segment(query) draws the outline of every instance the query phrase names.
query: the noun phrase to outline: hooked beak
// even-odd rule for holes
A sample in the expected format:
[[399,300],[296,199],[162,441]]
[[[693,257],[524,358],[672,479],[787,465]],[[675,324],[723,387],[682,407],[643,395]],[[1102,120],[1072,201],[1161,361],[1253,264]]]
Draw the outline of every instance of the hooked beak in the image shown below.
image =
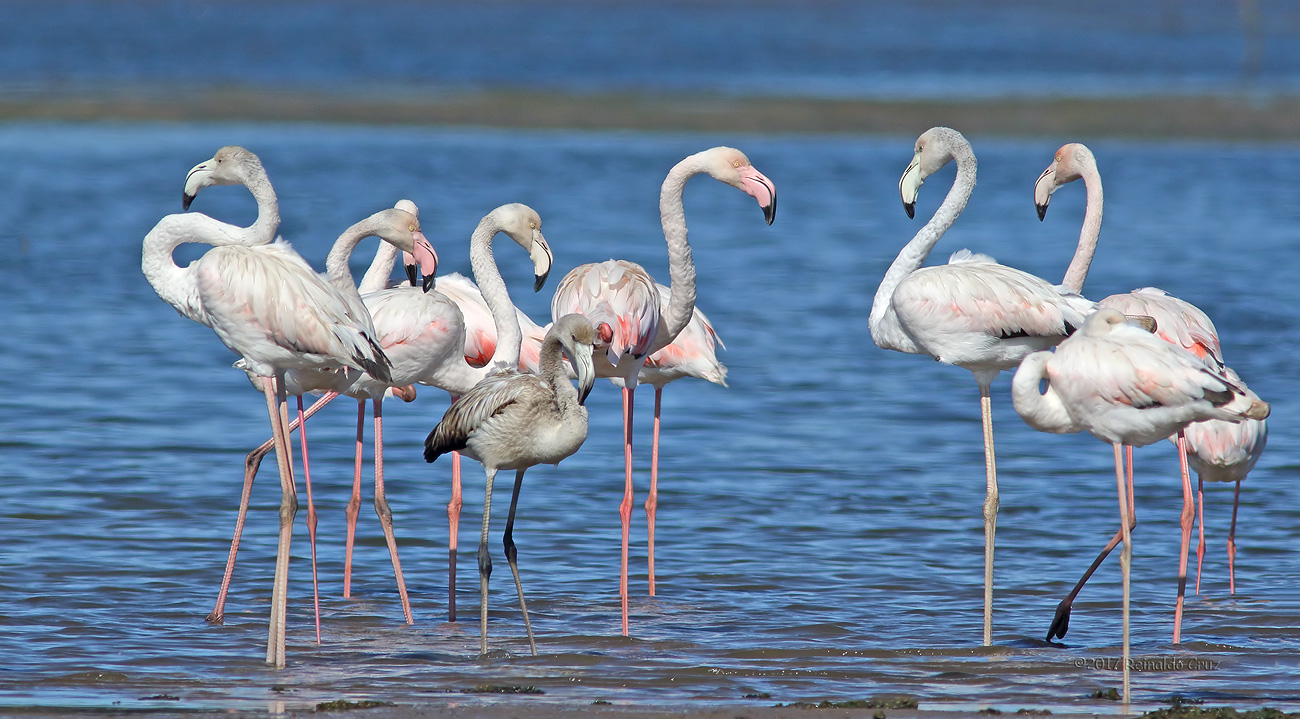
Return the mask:
[[540,231],[535,231],[532,244],[529,250],[530,257],[533,261],[535,269],[535,275],[534,292],[540,291],[545,284],[553,263],[553,256],[545,239]]
[[572,354],[574,369],[578,379],[579,404],[584,404],[594,386],[596,379],[596,375],[592,358],[592,345],[579,345]]
[[410,286],[415,287],[419,285],[418,281],[418,268],[414,256],[410,253],[403,251],[402,254],[404,270]]
[[202,187],[208,185],[211,172],[210,164],[213,160],[207,160],[193,167],[187,174],[184,186],[182,202],[183,211],[187,211]]
[[[414,230],[413,234],[413,249],[410,255],[413,264],[418,265],[420,273],[424,278],[424,291],[426,292],[432,287],[438,264],[438,257],[432,246],[420,230]],[[411,277],[411,271],[408,267],[408,278]]]
[[920,166],[920,154],[917,153],[899,180],[899,189],[905,212],[910,219],[914,218],[916,200],[925,178],[922,173]]
[[741,189],[757,200],[763,212],[766,223],[770,226],[774,221],[776,214],[776,192],[774,183],[751,165],[740,170],[741,184]]
[[1036,182],[1034,191],[1037,214],[1040,221],[1044,220],[1050,201],[1050,197],[1059,186],[1056,180],[1056,165],[1054,161],[1040,176]]

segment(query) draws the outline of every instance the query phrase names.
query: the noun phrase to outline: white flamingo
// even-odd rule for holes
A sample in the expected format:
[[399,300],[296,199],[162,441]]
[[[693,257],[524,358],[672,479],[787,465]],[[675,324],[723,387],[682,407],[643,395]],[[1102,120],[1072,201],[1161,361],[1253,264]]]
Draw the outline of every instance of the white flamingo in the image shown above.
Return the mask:
[[[1129,316],[1145,316],[1154,319],[1156,336],[1193,353],[1212,370],[1233,372],[1225,366],[1219,337],[1212,321],[1200,308],[1156,288],[1146,286],[1127,293],[1111,295],[1097,302],[1099,307],[1112,307]],[[1103,208],[1103,189],[1094,154],[1082,143],[1068,143],[1057,151],[1052,162],[1035,183],[1035,202],[1039,220],[1044,219],[1052,195],[1064,185],[1082,177],[1086,192],[1086,210],[1080,238],[1080,248],[1095,248],[1100,231]],[[1262,451],[1265,430],[1262,422],[1246,421],[1236,424],[1212,421],[1193,425],[1188,429],[1197,435],[1201,452],[1207,455],[1204,463],[1198,458],[1195,466],[1206,466],[1209,474],[1224,476],[1219,469],[1227,471],[1225,482],[1244,476]],[[1193,519],[1193,502],[1189,471],[1192,449],[1186,441],[1186,432],[1180,432],[1170,440],[1178,446],[1184,503],[1180,519],[1182,532],[1173,642],[1180,643],[1187,569],[1187,551]],[[1121,533],[1117,531],[1065,599],[1059,604],[1047,635],[1047,641],[1064,636],[1068,630],[1072,602],[1093,573],[1121,540]],[[1082,252],[1077,254],[1062,286],[1074,291],[1081,290],[1082,276],[1075,271]],[[1204,552],[1204,534],[1202,517],[1198,550],[1197,593],[1199,589],[1200,567]],[[1127,447],[1128,483],[1132,484],[1132,447]],[[1130,532],[1135,528],[1136,514],[1131,512],[1134,521],[1128,528]],[[1202,492],[1198,487],[1196,504],[1200,505]],[[1088,251],[1083,267],[1092,258]]]
[[682,193],[688,179],[703,172],[756,198],[769,225],[775,217],[776,193],[774,185],[738,149],[717,147],[686,157],[670,170],[661,186],[660,203],[661,222],[668,249],[672,296],[664,313],[654,280],[641,266],[620,259],[582,265],[569,272],[558,286],[551,305],[553,321],[571,312],[586,315],[599,332],[595,365],[597,377],[622,378],[625,490],[619,511],[622,525],[620,593],[622,635],[628,635],[628,600],[627,579],[630,520],[633,497],[632,472],[632,421],[633,395],[640,370],[647,357],[672,342],[690,321],[695,302],[695,269],[688,244]]
[[955,183],[931,219],[900,252],[887,271],[875,295],[869,319],[872,340],[881,348],[929,356],[938,361],[971,370],[979,388],[986,467],[986,497],[983,507],[985,535],[983,643],[992,644],[992,577],[995,528],[999,503],[992,429],[990,387],[997,374],[1013,368],[1029,353],[1054,346],[1080,325],[1093,303],[1055,287],[1034,275],[996,263],[992,258],[963,250],[954,254],[946,265],[921,267],[933,247],[956,220],[967,203],[975,183],[976,159],[970,145],[958,131],[938,126],[923,133],[915,143],[915,155],[898,183],[905,209],[911,218],[919,189],[926,178],[954,159],[957,165]]
[[[515,512],[525,470],[538,464],[557,464],[578,450],[587,436],[587,411],[582,405],[596,380],[591,358],[597,335],[587,318],[572,313],[559,319],[548,331],[541,350],[541,373],[524,373],[512,368],[502,369],[485,378],[454,402],[425,440],[425,459],[430,462],[455,449],[483,463],[486,474],[485,497],[478,556],[480,580],[480,650],[487,653],[488,580],[492,570],[487,544],[494,477],[500,468],[517,470],[504,537],[505,554],[513,574],[532,655],[537,652],[517,565],[517,550],[512,536]],[[580,385],[575,389],[564,370],[562,352],[569,356]]]
[[[1129,702],[1130,674],[1129,608],[1131,547],[1131,499],[1122,468],[1122,445],[1144,446],[1167,438],[1192,422],[1213,419],[1232,421],[1266,418],[1269,406],[1227,375],[1210,370],[1194,354],[1158,338],[1126,320],[1121,311],[1104,307],[1088,317],[1080,331],[1058,345],[1054,352],[1035,352],[1024,358],[1012,381],[1012,400],[1017,413],[1035,430],[1056,433],[1088,432],[1113,445],[1122,541],[1121,564],[1123,587],[1123,702]],[[1045,392],[1038,389],[1046,381]]]

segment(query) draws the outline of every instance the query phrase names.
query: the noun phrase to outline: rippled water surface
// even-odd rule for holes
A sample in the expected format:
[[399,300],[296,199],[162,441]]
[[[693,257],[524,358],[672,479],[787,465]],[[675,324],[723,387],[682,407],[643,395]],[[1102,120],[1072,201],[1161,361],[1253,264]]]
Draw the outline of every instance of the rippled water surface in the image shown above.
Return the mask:
[[[1056,603],[1118,525],[1109,448],[1086,436],[1048,436],[1031,431],[1011,410],[1004,376],[994,394],[1001,490],[993,649],[980,649],[983,475],[976,387],[968,372],[873,347],[865,325],[872,294],[891,258],[920,225],[900,209],[895,181],[911,157],[912,138],[800,138],[370,130],[364,128],[8,125],[0,128],[0,360],[3,520],[0,524],[0,701],[10,705],[308,707],[326,699],[436,701],[481,684],[535,686],[547,700],[633,702],[851,699],[884,692],[911,693],[926,705],[1089,706],[1091,691],[1116,686],[1120,631],[1118,564],[1107,564],[1080,598],[1065,645],[1041,642]],[[632,638],[618,637],[618,514],[622,475],[617,391],[603,382],[592,395],[588,444],[560,466],[529,471],[515,531],[541,657],[529,657],[504,561],[493,582],[490,656],[477,657],[475,547],[482,473],[468,463],[458,623],[446,622],[446,518],[450,466],[424,464],[421,442],[447,405],[442,393],[425,388],[414,405],[387,404],[387,480],[416,623],[404,626],[378,521],[364,505],[352,601],[341,599],[343,509],[350,483],[354,409],[342,402],[310,422],[320,541],[324,644],[314,644],[305,527],[294,534],[286,670],[263,665],[279,494],[272,461],[261,473],[223,627],[203,622],[216,595],[238,499],[243,453],[266,437],[265,405],[209,330],[180,318],[157,298],[139,271],[140,240],[161,216],[178,210],[184,172],[227,142],[258,151],[280,193],[284,234],[317,267],[342,228],[403,196],[415,200],[446,269],[468,272],[467,238],[478,218],[500,203],[522,200],[540,211],[557,261],[551,285],[534,296],[529,261],[508,244],[497,253],[517,304],[541,321],[557,277],[578,263],[624,256],[667,278],[655,196],[664,171],[684,155],[723,142],[740,146],[779,187],[779,218],[767,228],[751,199],[704,178],[687,186],[686,208],[699,275],[699,302],[726,341],[730,388],[683,380],[665,390],[656,597],[646,597],[644,501],[652,391],[638,392],[637,507],[633,523]],[[1166,443],[1139,451],[1133,613],[1134,655],[1150,663],[1134,676],[1135,700],[1154,704],[1175,693],[1222,702],[1300,707],[1293,679],[1300,670],[1300,461],[1295,444],[1300,147],[1094,142],[1110,200],[1089,296],[1156,284],[1203,307],[1217,322],[1228,359],[1273,407],[1269,448],[1242,490],[1236,596],[1228,595],[1225,543],[1231,491],[1208,487],[1206,579],[1189,601],[1182,647],[1170,645],[1180,496],[1173,450]],[[1035,219],[1030,188],[1057,145],[974,138],[981,178],[968,210],[931,261],[967,246],[1055,280],[1068,262],[1082,213],[1082,186],[1061,190],[1044,224]],[[193,209],[247,224],[256,210],[243,188],[211,188]],[[917,215],[929,216],[952,180],[949,168],[924,187]],[[499,518],[490,545],[499,558]]]

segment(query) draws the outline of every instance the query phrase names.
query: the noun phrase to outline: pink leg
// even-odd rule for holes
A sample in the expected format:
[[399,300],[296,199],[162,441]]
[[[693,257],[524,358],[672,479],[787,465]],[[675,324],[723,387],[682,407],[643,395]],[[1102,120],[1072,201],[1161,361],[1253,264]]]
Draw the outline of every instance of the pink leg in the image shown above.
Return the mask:
[[347,525],[346,533],[343,595],[344,599],[350,599],[350,584],[355,532],[361,499],[360,492],[361,474],[363,459],[363,450],[365,407],[365,400],[358,400],[357,426],[354,450],[354,479],[352,493],[345,510]]
[[1132,552],[1129,524],[1133,515],[1130,499],[1132,482],[1128,482],[1129,488],[1126,493],[1124,473],[1121,468],[1121,452],[1119,444],[1113,444],[1116,469],[1118,502],[1121,524],[1122,546],[1120,560],[1122,575],[1122,666],[1123,682],[1122,701],[1125,706],[1125,714],[1130,700],[1130,573]]
[[283,373],[279,373],[273,380],[265,383],[265,388],[280,474],[282,496],[279,513],[279,528],[276,565],[271,604],[266,661],[279,669],[286,666],[285,646],[287,603],[287,588],[293,520],[298,506],[288,434],[289,423]]
[[656,386],[655,393],[652,451],[652,461],[649,492],[645,505],[648,527],[648,573],[649,595],[655,597],[655,561],[654,557],[655,539],[655,522],[657,506],[657,471],[659,455],[660,420],[662,386]]
[[1206,547],[1204,535],[1203,504],[1203,480],[1198,474],[1197,501],[1197,506],[1199,534],[1199,538],[1197,550],[1197,576],[1195,592],[1199,596],[1199,587],[1203,561]]
[[382,398],[373,400],[373,410],[375,426],[375,450],[374,454],[375,476],[375,491],[374,504],[382,526],[392,562],[405,620],[408,625],[413,624],[413,618],[401,568],[393,527],[390,507],[386,499],[383,476],[382,421]]
[[[213,611],[206,617],[206,621],[216,624],[222,624],[224,619],[224,607],[232,577],[239,544],[250,501],[252,485],[262,460],[266,454],[274,449],[274,439],[269,439],[260,446],[246,455],[244,483],[233,538],[217,600]],[[338,395],[333,392],[329,392],[313,403],[303,416],[304,420],[312,416]],[[290,432],[298,428],[300,421],[296,419],[289,425]]]
[[308,447],[304,421],[305,417],[302,395],[298,395],[297,399],[299,431],[301,451],[303,459],[303,469],[307,500],[307,524],[309,532],[309,542],[311,546],[313,590],[316,636],[317,645],[321,644],[319,597],[317,570],[316,539],[317,517],[314,507],[309,465]]
[[619,511],[622,527],[620,590],[622,636],[629,636],[628,617],[628,571],[631,509],[633,501],[632,466],[632,439],[633,429],[632,418],[634,385],[623,388],[623,418],[625,442],[625,492]]
[[459,452],[452,451],[452,495],[447,507],[447,512],[449,523],[448,576],[448,622],[456,622],[456,560],[458,545],[459,518],[462,506],[461,456]]
[[1194,513],[1193,500],[1187,460],[1185,435],[1180,431],[1177,436],[1177,441],[1183,492],[1183,508],[1180,515],[1181,533],[1179,547],[1179,578],[1175,609],[1173,636],[1173,643],[1180,644],[1182,616],[1184,612],[1185,588],[1187,580],[1187,559]]
[[1231,522],[1227,545],[1230,581],[1230,594],[1235,594],[1235,556],[1236,552],[1235,541],[1235,527],[1241,482],[1241,480],[1237,480],[1234,492],[1234,498]]

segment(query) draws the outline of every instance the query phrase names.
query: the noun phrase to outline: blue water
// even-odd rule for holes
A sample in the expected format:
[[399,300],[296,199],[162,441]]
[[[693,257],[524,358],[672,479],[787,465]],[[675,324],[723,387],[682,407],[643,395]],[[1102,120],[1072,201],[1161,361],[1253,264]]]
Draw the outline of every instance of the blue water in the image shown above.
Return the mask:
[[1024,95],[1118,95],[1249,90],[1263,93],[1300,91],[1300,9],[1287,0],[1097,0],[1067,4],[1022,0],[895,2],[888,0],[713,0],[705,2],[599,2],[595,0],[458,2],[139,1],[51,0],[41,3],[0,0],[0,93],[39,96],[46,88],[98,91],[123,85],[143,92],[237,86],[314,90],[419,91],[505,87],[532,90],[680,90],[831,97],[952,97]]
[[[0,702],[10,705],[301,708],[339,698],[438,703],[480,684],[533,685],[546,701],[820,701],[902,691],[930,706],[1114,707],[1086,697],[1120,678],[1089,663],[1119,656],[1119,566],[1107,564],[1080,598],[1064,648],[1040,642],[1057,602],[1118,524],[1110,448],[1086,436],[1048,436],[1031,431],[1012,411],[1002,377],[994,401],[1001,489],[993,649],[980,649],[983,473],[976,387],[967,372],[873,347],[865,325],[872,292],[894,254],[921,224],[904,216],[895,189],[915,139],[496,132],[284,126],[93,126],[12,124],[0,127],[0,278],[4,518],[0,525]],[[515,534],[541,656],[530,658],[504,562],[493,583],[492,655],[478,658],[474,558],[482,474],[468,464],[458,624],[445,623],[447,465],[422,462],[422,440],[446,407],[440,392],[424,389],[414,405],[387,404],[387,482],[417,624],[403,625],[385,546],[367,499],[363,509],[352,601],[341,600],[343,508],[351,479],[352,406],[332,407],[310,423],[320,527],[324,644],[314,645],[305,529],[298,523],[290,588],[288,669],[263,665],[279,492],[271,462],[258,483],[224,626],[207,625],[234,519],[243,454],[267,435],[264,405],[210,331],[179,317],[156,297],[139,271],[140,239],[161,216],[178,210],[184,172],[227,142],[258,151],[280,193],[284,234],[317,266],[340,229],[403,196],[415,200],[446,270],[468,271],[466,238],[480,216],[504,201],[524,201],[541,212],[560,274],[578,263],[620,256],[667,276],[655,198],[664,171],[683,155],[726,141],[742,148],[779,187],[779,218],[768,228],[750,199],[706,178],[687,185],[686,208],[699,275],[699,300],[726,341],[730,388],[684,381],[666,389],[655,599],[645,596],[644,499],[652,391],[638,393],[638,501],[633,523],[632,639],[618,637],[618,516],[622,474],[617,391],[603,382],[592,395],[588,444],[560,466],[529,471]],[[1295,374],[1300,148],[1293,146],[1094,142],[1109,198],[1101,247],[1086,289],[1094,297],[1153,283],[1198,304],[1217,321],[1228,360],[1273,407],[1270,446],[1242,489],[1235,597],[1227,594],[1225,539],[1231,492],[1209,486],[1203,593],[1189,598],[1182,647],[1170,645],[1181,495],[1170,445],[1139,451],[1134,571],[1133,653],[1157,668],[1134,674],[1135,701],[1153,705],[1176,693],[1217,702],[1300,707],[1293,680],[1300,666],[1300,457],[1297,452]],[[1044,224],[1035,219],[1030,188],[1056,147],[1052,143],[973,139],[981,170],[972,204],[933,258],[967,246],[1052,279],[1064,272],[1082,213],[1082,186],[1060,191]],[[542,320],[552,287],[530,294],[531,264],[508,246],[497,253],[517,304]],[[211,188],[194,209],[246,224],[256,211],[242,188]],[[948,168],[923,188],[918,215],[932,213],[952,176]],[[1168,670],[1170,659],[1192,660],[1191,669]]]

